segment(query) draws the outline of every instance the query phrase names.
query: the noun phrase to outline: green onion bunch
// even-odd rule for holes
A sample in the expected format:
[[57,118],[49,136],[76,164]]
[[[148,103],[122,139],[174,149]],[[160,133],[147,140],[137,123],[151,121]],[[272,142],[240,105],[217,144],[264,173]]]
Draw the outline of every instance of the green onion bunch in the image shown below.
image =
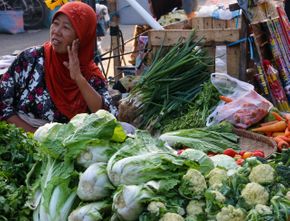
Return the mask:
[[138,127],[140,128],[147,129],[151,132],[160,129],[160,121],[171,113],[178,110],[183,106],[193,101],[193,100],[201,89],[201,85],[210,78],[209,67],[213,65],[213,59],[208,56],[202,45],[202,38],[197,40],[193,31],[188,40],[180,39],[166,54],[161,46],[157,53],[151,66],[143,74],[140,80],[132,91],[131,96],[140,98],[141,104],[138,109],[139,116]]

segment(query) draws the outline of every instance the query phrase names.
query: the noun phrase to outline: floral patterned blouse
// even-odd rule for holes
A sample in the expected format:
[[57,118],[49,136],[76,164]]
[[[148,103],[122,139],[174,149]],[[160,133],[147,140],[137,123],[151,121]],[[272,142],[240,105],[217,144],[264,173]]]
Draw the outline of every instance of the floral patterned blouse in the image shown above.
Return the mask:
[[[33,118],[45,120],[51,122],[57,122],[64,123],[68,122],[68,118],[58,111],[53,102],[46,87],[44,74],[44,48],[41,46],[30,48],[22,52],[11,65],[6,73],[1,76],[0,83],[0,120],[6,119],[18,112]],[[109,111],[116,116],[117,114],[117,108],[112,104],[112,100],[106,87],[105,81],[104,81],[97,77],[93,77],[89,80],[89,84],[103,97],[103,108]]]

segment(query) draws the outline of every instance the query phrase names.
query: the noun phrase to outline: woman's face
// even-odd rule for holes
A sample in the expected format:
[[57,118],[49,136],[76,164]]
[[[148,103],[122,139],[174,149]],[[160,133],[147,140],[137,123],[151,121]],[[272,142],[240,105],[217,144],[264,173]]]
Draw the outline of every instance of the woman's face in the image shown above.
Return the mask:
[[57,53],[67,53],[67,46],[71,45],[72,43],[77,37],[76,33],[72,25],[67,16],[63,14],[59,14],[53,21],[50,28],[50,41],[53,48]]

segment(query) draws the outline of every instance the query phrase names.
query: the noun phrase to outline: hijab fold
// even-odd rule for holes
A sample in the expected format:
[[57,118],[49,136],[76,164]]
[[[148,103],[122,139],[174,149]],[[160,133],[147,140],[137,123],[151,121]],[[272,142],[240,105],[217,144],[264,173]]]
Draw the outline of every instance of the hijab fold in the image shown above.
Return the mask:
[[[50,42],[46,42],[44,45],[44,54],[45,62],[44,62],[46,86],[55,105],[59,111],[70,119],[77,114],[87,112],[88,108],[86,103],[75,81],[71,79],[69,71],[64,65],[63,62],[68,60],[68,54],[59,54],[54,51]],[[87,4],[78,1],[76,2],[69,2],[62,6],[54,15],[53,20],[60,14],[66,15],[70,21],[75,31],[80,42],[79,52],[80,70],[84,77],[88,80],[92,77],[96,76],[103,80],[105,79],[98,67],[94,62],[94,53],[96,34],[97,17],[93,9]]]

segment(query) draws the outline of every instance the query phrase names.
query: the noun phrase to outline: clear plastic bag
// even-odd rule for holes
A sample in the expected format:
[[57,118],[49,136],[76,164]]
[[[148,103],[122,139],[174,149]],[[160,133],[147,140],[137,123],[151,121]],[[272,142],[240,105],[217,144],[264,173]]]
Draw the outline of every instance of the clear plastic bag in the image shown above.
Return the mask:
[[225,96],[231,99],[232,101],[228,103],[221,101],[214,111],[208,116],[206,124],[208,126],[216,124],[222,121],[226,120],[238,127],[245,129],[258,122],[265,117],[273,105],[267,100],[256,92],[253,85],[239,80],[228,75],[223,73],[213,73],[211,76],[211,81],[221,95]]

